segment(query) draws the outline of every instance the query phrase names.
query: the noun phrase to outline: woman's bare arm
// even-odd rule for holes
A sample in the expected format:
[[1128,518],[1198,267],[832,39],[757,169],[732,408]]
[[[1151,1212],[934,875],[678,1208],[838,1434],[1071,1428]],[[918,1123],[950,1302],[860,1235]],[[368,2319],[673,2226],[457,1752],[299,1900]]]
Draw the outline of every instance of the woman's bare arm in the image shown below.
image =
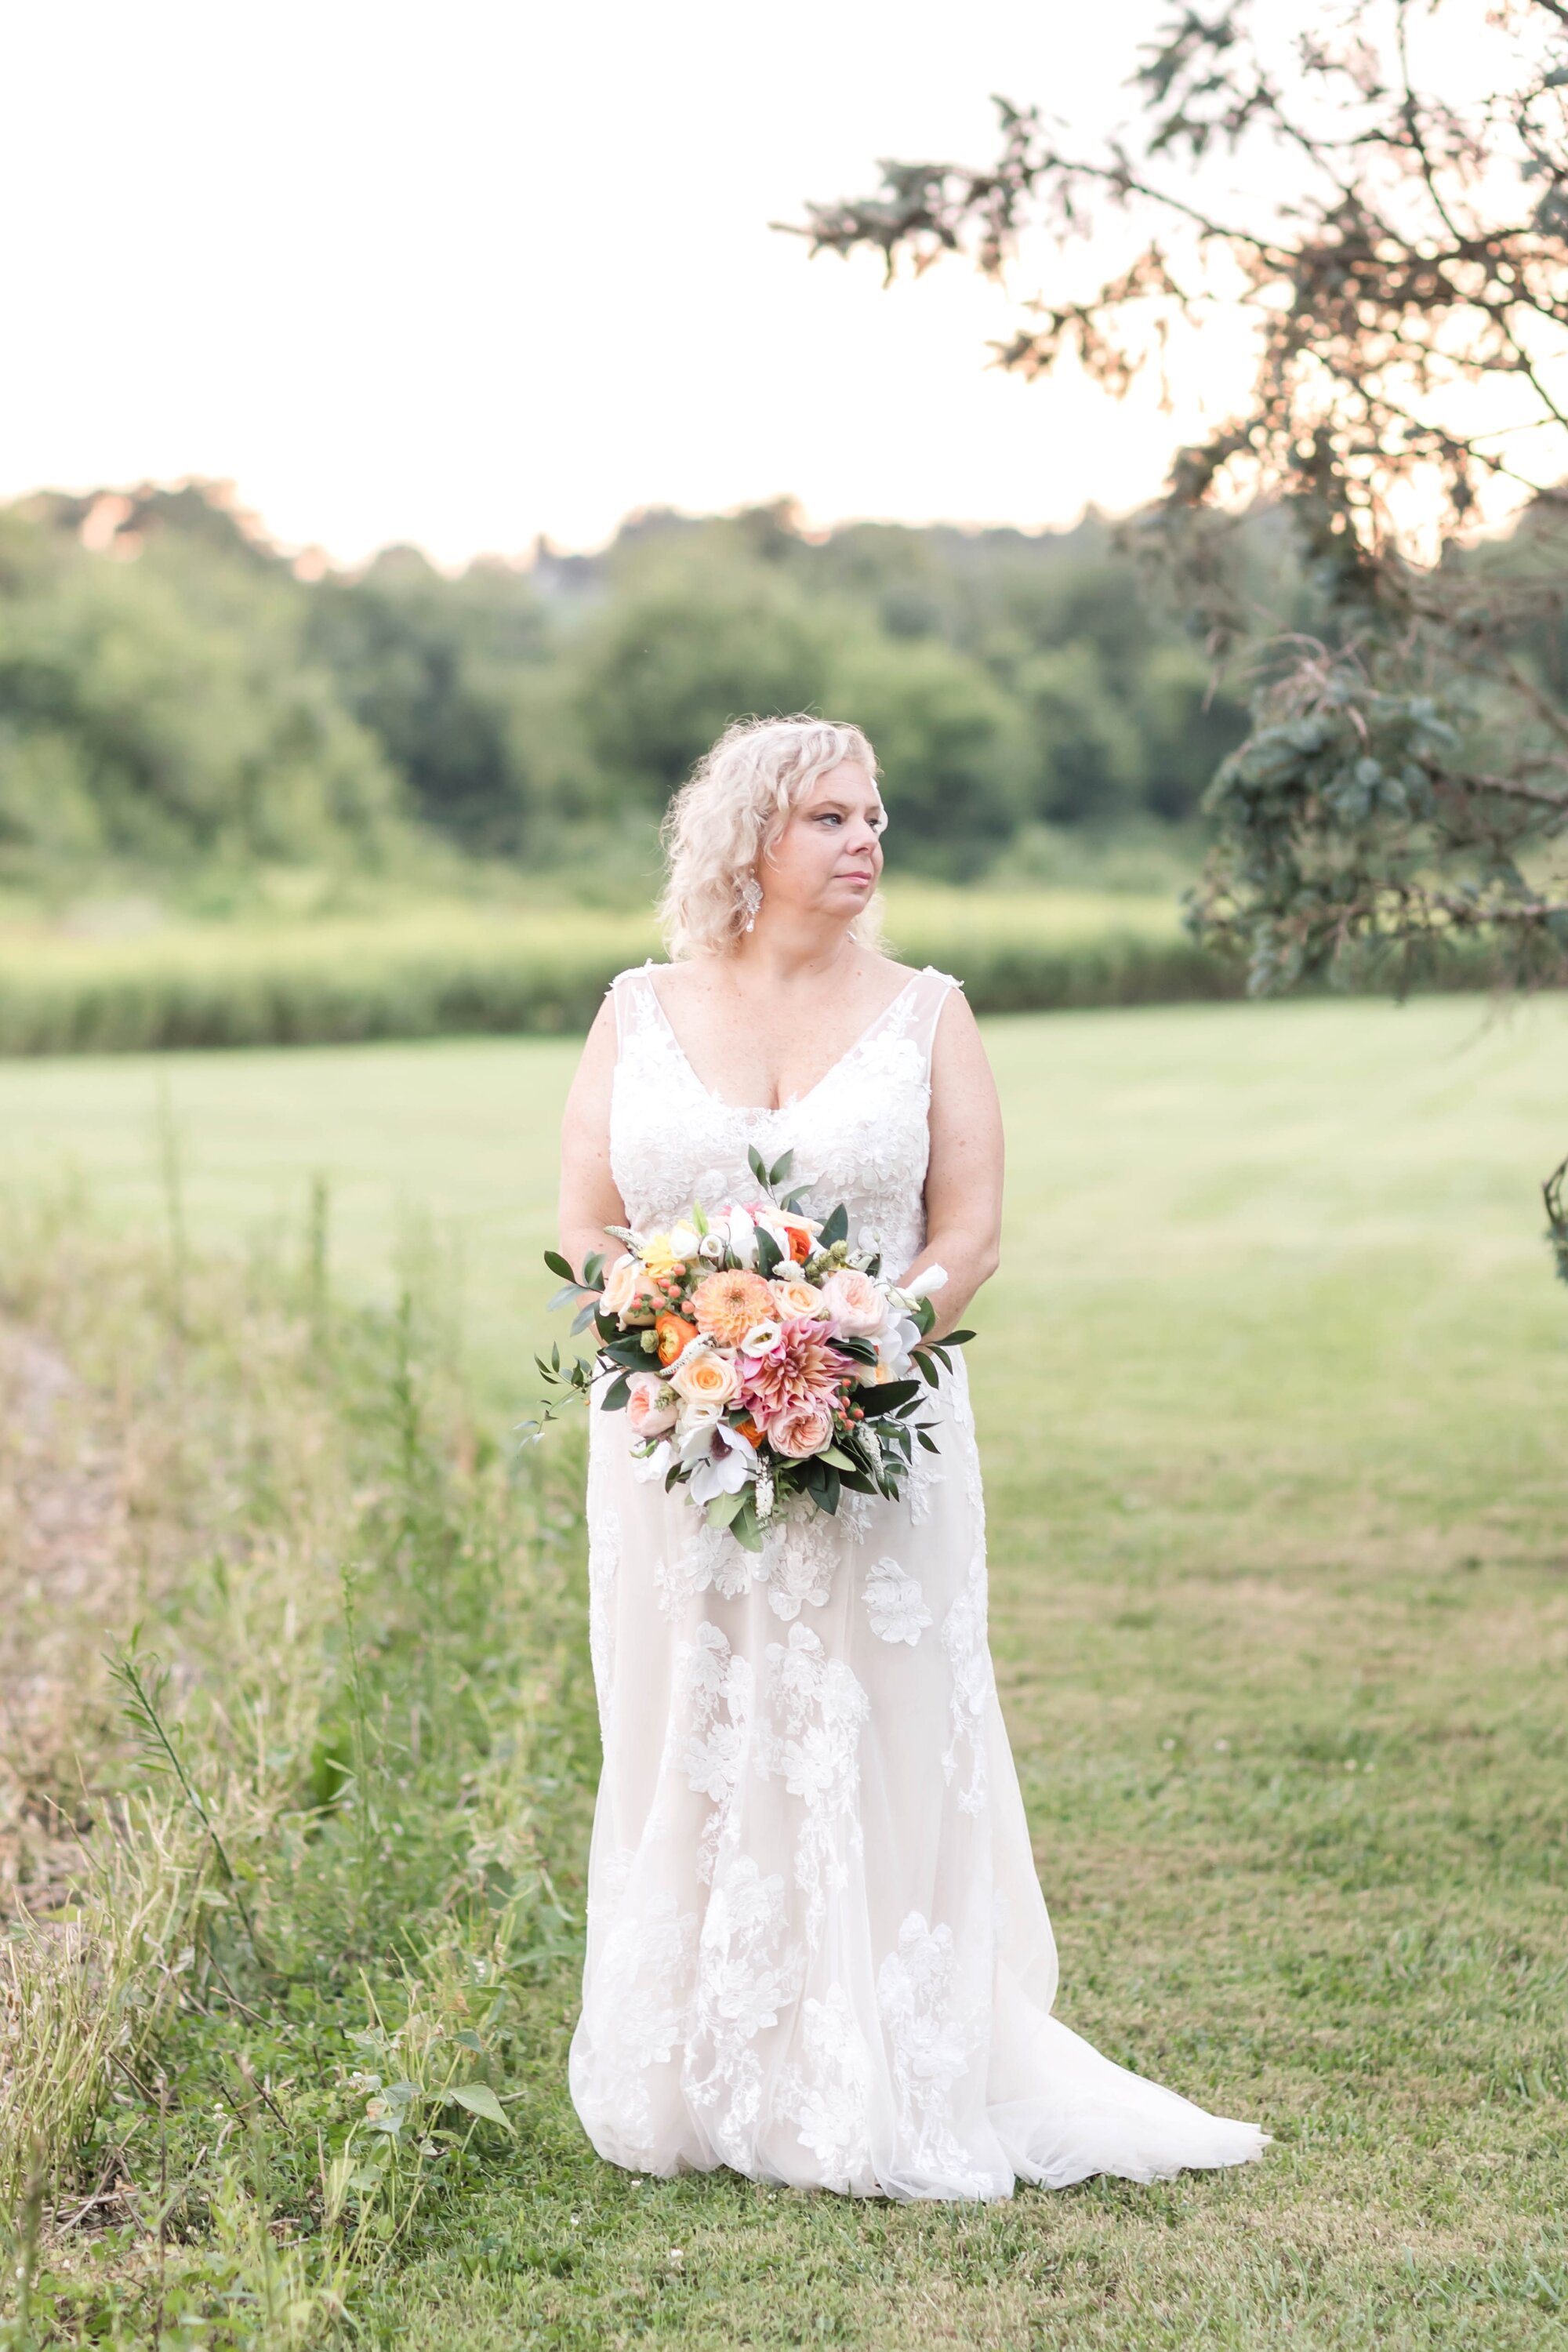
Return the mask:
[[605,1231],[606,1224],[629,1222],[611,1170],[609,1130],[610,1097],[617,1048],[616,1013],[612,998],[607,994],[589,1033],[569,1094],[563,1118],[559,1217],[560,1248],[581,1278],[586,1259],[595,1252],[603,1253],[607,1265],[624,1254],[625,1244]]
[[940,1013],[932,1047],[930,1158],[925,1190],[927,1240],[907,1279],[935,1263],[945,1269],[949,1280],[931,1298],[937,1315],[931,1335],[937,1340],[959,1325],[973,1297],[998,1266],[1005,1156],[1003,1126],[996,1087],[973,1014],[961,991],[953,989]]

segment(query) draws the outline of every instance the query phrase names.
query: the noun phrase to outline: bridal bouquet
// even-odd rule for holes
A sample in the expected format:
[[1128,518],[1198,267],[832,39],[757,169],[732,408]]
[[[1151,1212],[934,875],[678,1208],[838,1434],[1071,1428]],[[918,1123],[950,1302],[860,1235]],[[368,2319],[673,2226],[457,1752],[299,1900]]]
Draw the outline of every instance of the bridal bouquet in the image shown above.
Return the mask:
[[562,1370],[559,1347],[542,1372],[586,1394],[595,1381],[607,1380],[602,1408],[626,1410],[639,1475],[683,1486],[710,1521],[755,1551],[770,1521],[793,1496],[834,1514],[843,1489],[897,1498],[911,1468],[913,1444],[936,1451],[928,1425],[914,1417],[923,1391],[952,1361],[946,1349],[974,1336],[960,1330],[937,1346],[929,1338],[936,1316],[931,1295],[947,1281],[939,1266],[902,1288],[882,1276],[879,1257],[850,1249],[844,1206],[819,1222],[800,1213],[795,1194],[776,1203],[773,1190],[789,1175],[789,1152],[769,1170],[753,1149],[748,1158],[763,1197],[747,1203],[695,1203],[665,1233],[608,1227],[627,1247],[606,1272],[602,1256],[589,1258],[580,1283],[558,1252],[544,1256],[564,1285],[552,1304],[578,1302],[574,1331],[594,1324],[598,1354]]

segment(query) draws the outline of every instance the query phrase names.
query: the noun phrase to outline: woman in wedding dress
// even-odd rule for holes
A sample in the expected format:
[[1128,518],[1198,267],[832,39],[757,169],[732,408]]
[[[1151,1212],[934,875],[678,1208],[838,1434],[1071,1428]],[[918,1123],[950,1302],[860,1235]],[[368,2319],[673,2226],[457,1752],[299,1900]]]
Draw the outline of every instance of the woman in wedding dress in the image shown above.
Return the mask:
[[[1107,2060],[1051,2014],[1058,1969],[987,1649],[984,1493],[962,1350],[924,1415],[938,1441],[896,1503],[845,1492],[837,1513],[784,1519],[753,1555],[662,1482],[639,1478],[624,1412],[591,1410],[588,1486],[591,1642],[605,1750],[590,1856],[584,2000],[569,2057],[572,2099],[595,2149],[615,2164],[658,2176],[726,2166],[757,2180],[902,2199],[999,2199],[1021,2181],[1061,2187],[1099,2172],[1141,2180],[1257,2158],[1268,2135],[1218,2116]],[[997,1264],[1003,1146],[995,1091],[975,1023],[955,981],[891,962],[873,944],[884,814],[871,746],[855,727],[795,719],[731,727],[671,805],[664,915],[673,961],[619,974],[590,1034],[564,1118],[561,1245],[579,1273],[592,1252],[622,1253],[605,1226],[663,1230],[693,1202],[756,1202],[750,1148],[771,1167],[786,1150],[808,1214],[847,1203],[850,1241],[906,1285],[930,1271],[941,1339]]]

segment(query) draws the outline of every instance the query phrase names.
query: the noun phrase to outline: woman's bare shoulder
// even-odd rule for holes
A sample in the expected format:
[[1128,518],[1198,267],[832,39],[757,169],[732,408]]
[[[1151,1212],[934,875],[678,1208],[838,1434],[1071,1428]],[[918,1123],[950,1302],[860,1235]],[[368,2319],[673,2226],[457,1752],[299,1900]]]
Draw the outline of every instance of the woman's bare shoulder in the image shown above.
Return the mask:
[[725,960],[712,954],[700,953],[664,962],[649,962],[643,970],[662,1003],[668,1005],[710,994],[721,983]]

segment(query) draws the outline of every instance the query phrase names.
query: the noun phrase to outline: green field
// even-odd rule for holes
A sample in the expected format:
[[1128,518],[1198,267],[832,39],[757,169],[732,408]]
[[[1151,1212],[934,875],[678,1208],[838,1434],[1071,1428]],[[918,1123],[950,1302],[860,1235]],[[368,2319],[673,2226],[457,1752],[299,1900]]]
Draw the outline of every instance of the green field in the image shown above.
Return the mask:
[[[1009,1183],[1002,1274],[977,1303],[972,1364],[991,1507],[994,1645],[1063,1962],[1059,2013],[1121,2060],[1277,2136],[1261,2167],[1147,2189],[1102,2182],[982,2210],[853,2206],[719,2179],[636,2184],[587,2156],[561,2090],[588,1773],[571,1488],[579,1432],[557,1437],[525,1541],[467,1533],[453,1556],[489,1563],[447,1634],[420,1632],[413,1502],[385,1538],[385,1628],[367,1651],[377,1676],[429,1672],[430,1742],[399,1749],[405,1844],[377,1847],[375,1897],[421,1950],[437,1943],[477,1785],[505,1828],[495,1733],[526,1700],[528,1776],[515,1783],[567,1916],[547,1937],[532,1915],[484,2032],[518,2098],[515,2138],[487,2126],[466,2173],[349,2293],[364,2341],[447,2352],[537,2344],[925,2347],[963,2340],[1043,2351],[1548,2346],[1568,2326],[1567,1574],[1562,1505],[1568,1298],[1551,1278],[1536,1185],[1568,1146],[1568,1004],[1546,999],[1499,1022],[1478,999],[1007,1016],[985,1024],[1007,1113]],[[254,1844],[263,1929],[342,2004],[361,1995],[332,1954],[322,1845],[287,1845],[310,1720],[342,1705],[342,1644],[319,1591],[337,1545],[381,1543],[391,1473],[359,1459],[384,1339],[313,1364],[303,1266],[311,1177],[329,1178],[334,1311],[393,1296],[398,1257],[430,1293],[431,1429],[459,1465],[527,1409],[567,1042],[492,1041],[12,1064],[0,1069],[0,1171],[13,1211],[0,1307],[82,1369],[83,1394],[151,1460],[179,1454],[179,1510],[147,1495],[134,1573],[94,1586],[78,1650],[52,1615],[50,1659],[76,1659],[78,1720],[95,1723],[101,1633],[146,1613],[185,1668],[194,1752],[248,1786],[216,1685],[274,1675],[308,1728],[278,1742],[271,1827]],[[325,2028],[249,2022],[214,1992],[211,2016],[171,2018],[163,2047],[181,2084],[215,2081],[225,2034],[272,2070],[279,2119],[252,2126],[272,2170],[213,2197],[208,2237],[238,2246],[244,2210],[304,2213],[317,2126],[331,2134]],[[100,2242],[79,2231],[51,2252],[56,2341],[101,2339],[152,2307],[153,2240],[132,2199]],[[279,2322],[256,2252],[224,2273],[236,2318],[168,2340],[302,2344],[323,2316]],[[250,1617],[191,1598],[250,1508],[266,1517]],[[74,1167],[121,1244],[44,1234],[24,1209]],[[179,1312],[204,1368],[172,1386],[160,1318]],[[48,1604],[34,1588],[8,1595],[12,1645]],[[126,2168],[156,2167],[158,2117],[142,2111]],[[251,1253],[248,1276],[203,1273],[208,1247]],[[302,1874],[268,1873],[268,1839]],[[457,1715],[486,1689],[485,1729]],[[373,1489],[371,1536],[347,1533]]]
[[[241,1046],[480,1034],[582,1032],[614,972],[661,950],[648,912],[583,907],[564,889],[554,900],[438,899],[333,915],[162,921],[135,907],[87,910],[73,922],[0,914],[0,1055]],[[1183,935],[1175,896],[1084,888],[959,889],[896,880],[885,892],[889,940],[904,960],[949,967],[963,979],[978,1009],[994,1011],[1206,999],[1239,993],[1239,978]]]

